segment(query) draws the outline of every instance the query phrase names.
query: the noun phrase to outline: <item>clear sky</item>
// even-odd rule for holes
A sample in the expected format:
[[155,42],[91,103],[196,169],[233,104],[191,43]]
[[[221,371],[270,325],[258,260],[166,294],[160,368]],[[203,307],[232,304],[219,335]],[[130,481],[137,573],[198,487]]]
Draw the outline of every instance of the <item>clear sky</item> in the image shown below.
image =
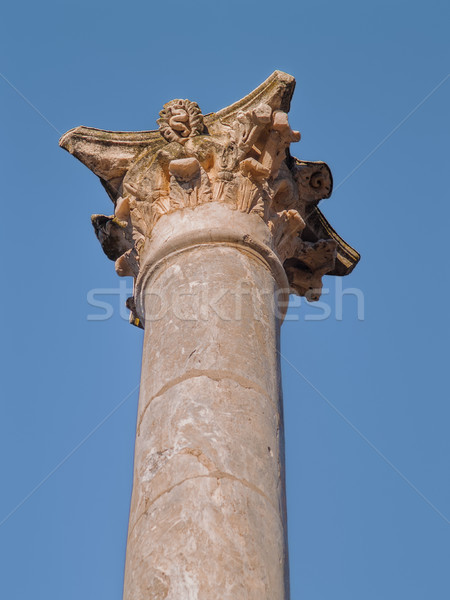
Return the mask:
[[[3,268],[1,301],[0,512],[0,597],[10,600],[121,600],[131,480],[142,334],[120,315],[119,281],[112,264],[103,254],[90,225],[90,213],[111,213],[111,202],[93,174],[57,146],[60,133],[80,124],[114,130],[152,129],[164,102],[179,97],[197,101],[204,113],[220,109],[248,93],[277,68],[298,79],[290,115],[291,126],[302,131],[302,141],[291,149],[301,159],[326,161],[334,172],[335,192],[320,206],[337,231],[363,254],[355,273],[338,283],[360,291],[359,319],[355,294],[342,297],[334,279],[325,277],[327,309],[296,302],[282,331],[282,360],[287,446],[287,478],[292,600],[397,600],[448,599],[450,595],[450,454],[448,260],[450,92],[449,3],[444,1],[360,1],[214,2],[173,0],[169,3],[99,1],[5,3],[0,18],[0,62]],[[88,304],[89,291],[113,289],[111,319],[91,320],[106,311]]]

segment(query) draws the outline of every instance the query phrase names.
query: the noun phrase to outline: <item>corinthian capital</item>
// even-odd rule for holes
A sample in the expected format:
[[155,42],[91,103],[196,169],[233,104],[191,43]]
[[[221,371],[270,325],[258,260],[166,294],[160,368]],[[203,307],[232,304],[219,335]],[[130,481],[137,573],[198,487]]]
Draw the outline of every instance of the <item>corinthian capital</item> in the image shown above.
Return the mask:
[[[233,219],[229,211],[250,215],[266,227],[265,241],[284,269],[292,292],[315,300],[319,299],[323,274],[344,275],[350,272],[359,260],[359,255],[338,236],[317,207],[319,200],[330,197],[332,189],[332,174],[325,163],[300,161],[291,155],[290,145],[300,140],[300,133],[292,129],[288,121],[288,111],[295,84],[294,78],[277,70],[260,86],[240,101],[216,113],[203,115],[195,102],[179,99],[166,103],[160,113],[159,130],[136,132],[113,132],[84,127],[79,127],[69,131],[60,139],[60,145],[76,157],[98,176],[114,204],[114,212],[111,216],[93,215],[92,222],[97,236],[106,255],[115,262],[117,274],[138,279],[142,274],[143,256],[151,239],[168,228],[157,226],[160,220],[180,211],[190,214],[207,205],[223,205],[218,211],[201,209],[202,214],[208,215],[209,228],[214,215],[223,222],[214,223],[216,228],[230,227],[230,223],[239,223],[237,235],[246,236],[244,221]],[[130,303],[135,324],[140,323],[132,299]]]

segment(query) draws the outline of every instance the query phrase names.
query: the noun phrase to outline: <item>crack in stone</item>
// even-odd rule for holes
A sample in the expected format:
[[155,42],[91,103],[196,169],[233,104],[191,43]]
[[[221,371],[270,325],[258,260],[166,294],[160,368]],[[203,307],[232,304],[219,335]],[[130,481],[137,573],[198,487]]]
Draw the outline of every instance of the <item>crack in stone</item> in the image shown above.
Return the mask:
[[173,456],[184,455],[190,455],[195,457],[199,463],[203,466],[210,472],[215,471],[219,471],[214,463],[201,449],[197,448],[191,448],[187,447],[183,449],[178,453]]
[[272,508],[283,525],[283,521],[281,517],[279,509],[275,506],[266,494],[256,486],[252,484],[244,479],[240,479],[232,474],[217,470],[203,475],[197,475],[188,477],[176,483],[159,494],[150,502],[146,503],[145,509],[129,529],[128,538],[130,538],[137,525],[143,517],[148,515],[150,507],[154,504],[163,496],[169,493],[174,489],[188,481],[202,478],[227,479],[239,483],[264,498],[266,501]]
[[184,374],[172,380],[164,385],[158,392],[153,395],[144,407],[138,418],[137,429],[137,435],[140,436],[140,428],[146,412],[153,400],[162,395],[173,387],[189,379],[201,377],[206,377],[214,381],[220,382],[226,378],[233,381],[245,389],[250,389],[266,397],[275,407],[278,411],[278,403],[273,401],[268,392],[254,382],[250,380],[225,370],[207,370],[191,369]]

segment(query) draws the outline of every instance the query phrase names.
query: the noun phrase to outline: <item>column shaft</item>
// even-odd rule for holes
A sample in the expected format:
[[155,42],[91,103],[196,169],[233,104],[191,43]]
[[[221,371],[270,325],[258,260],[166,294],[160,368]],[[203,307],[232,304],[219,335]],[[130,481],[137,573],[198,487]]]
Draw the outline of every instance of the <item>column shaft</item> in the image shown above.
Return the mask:
[[135,457],[134,483],[130,517],[125,583],[125,600],[214,600],[286,600],[288,596],[288,576],[284,476],[284,450],[280,372],[278,356],[279,324],[275,303],[277,285],[267,264],[255,253],[230,244],[203,244],[168,257],[145,283],[145,332]]

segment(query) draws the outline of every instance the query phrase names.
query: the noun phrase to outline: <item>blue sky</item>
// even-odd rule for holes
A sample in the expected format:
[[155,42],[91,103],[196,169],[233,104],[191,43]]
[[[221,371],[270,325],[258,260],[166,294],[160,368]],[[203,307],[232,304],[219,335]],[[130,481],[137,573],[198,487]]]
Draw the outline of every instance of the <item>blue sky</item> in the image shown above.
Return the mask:
[[50,2],[5,4],[0,21],[1,162],[3,170],[2,232],[4,262],[2,295],[0,446],[2,485],[0,497],[0,595],[9,599],[120,600],[130,495],[142,333],[120,316],[118,293],[113,298],[113,316],[106,320],[89,320],[103,311],[88,304],[89,290],[118,288],[120,282],[92,232],[90,214],[110,212],[110,201],[94,175],[58,147],[59,134],[79,124],[114,130],[153,129],[163,103],[177,96],[197,101],[205,113],[223,108],[252,90],[276,69],[287,71],[298,79],[290,115],[291,126],[302,131],[302,141],[291,150],[301,159],[326,161],[334,173],[335,191],[320,207],[338,232],[363,254],[355,273],[341,281],[343,288],[357,288],[364,299],[363,315],[358,318],[356,296],[347,293],[341,301],[334,279],[325,277],[330,318],[314,320],[321,311],[310,305],[292,306],[282,332],[282,360],[285,407],[292,600],[448,599],[450,592],[450,413],[448,387],[449,288],[448,245],[449,196],[447,179],[450,125],[449,3],[443,1],[313,2],[170,2]]

